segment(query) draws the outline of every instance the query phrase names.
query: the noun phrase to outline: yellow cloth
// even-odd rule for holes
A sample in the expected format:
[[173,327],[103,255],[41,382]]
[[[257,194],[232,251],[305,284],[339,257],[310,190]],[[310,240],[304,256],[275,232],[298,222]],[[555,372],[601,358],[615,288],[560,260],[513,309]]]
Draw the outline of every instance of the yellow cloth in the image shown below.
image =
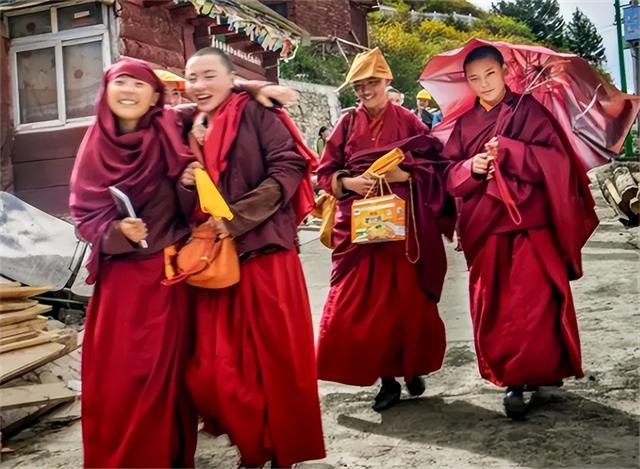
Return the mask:
[[379,48],[374,48],[372,50],[358,54],[355,58],[344,82],[337,90],[339,92],[343,91],[348,85],[358,81],[370,78],[394,79],[391,70],[387,62]]
[[398,148],[395,148],[382,156],[375,161],[366,171],[366,173],[379,177],[385,174],[385,173],[394,169],[404,160],[404,154],[402,150]]
[[320,240],[323,245],[330,249],[334,248],[332,241],[332,231],[335,224],[336,199],[331,195],[326,193],[321,195],[316,199],[314,208],[311,214],[313,217],[322,219],[320,231]]
[[195,169],[196,188],[198,193],[201,210],[219,219],[222,218],[229,220],[233,219],[233,215],[228,205],[207,173],[201,169]]
[[166,70],[158,69],[154,69],[153,71],[160,80],[164,82],[169,82],[184,83],[185,79],[173,73]]

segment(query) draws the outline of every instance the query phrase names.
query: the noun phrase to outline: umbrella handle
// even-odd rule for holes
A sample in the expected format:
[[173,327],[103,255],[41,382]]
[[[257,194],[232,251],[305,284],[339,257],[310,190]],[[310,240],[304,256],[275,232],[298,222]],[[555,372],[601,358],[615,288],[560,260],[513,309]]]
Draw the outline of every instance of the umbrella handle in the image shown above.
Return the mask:
[[512,197],[500,168],[494,160],[493,162],[494,174],[500,197],[506,208],[509,216],[516,226],[519,226],[522,222],[522,216],[515,202]]

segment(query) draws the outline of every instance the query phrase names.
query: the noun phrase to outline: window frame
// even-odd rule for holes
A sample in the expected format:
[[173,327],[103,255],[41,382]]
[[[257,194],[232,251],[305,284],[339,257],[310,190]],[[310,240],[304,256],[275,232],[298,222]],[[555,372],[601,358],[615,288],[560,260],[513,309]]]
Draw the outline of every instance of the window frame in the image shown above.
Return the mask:
[[[80,1],[65,1],[55,5],[42,6],[7,12],[4,16],[5,30],[9,32],[9,18],[44,11],[50,11],[52,32],[10,39],[9,57],[11,80],[13,116],[15,129],[17,133],[47,129],[64,128],[90,124],[94,119],[94,115],[90,116],[66,119],[66,102],[64,78],[63,53],[63,47],[73,45],[101,41],[102,47],[102,62],[103,72],[111,65],[111,53],[109,19],[109,10],[107,5],[101,3],[102,20],[101,24],[59,31],[58,26],[57,9],[85,4],[100,3],[95,0],[84,0]],[[54,47],[54,57],[56,65],[56,88],[58,115],[58,119],[29,123],[22,123],[20,114],[19,85],[17,61],[17,53],[43,49]]]

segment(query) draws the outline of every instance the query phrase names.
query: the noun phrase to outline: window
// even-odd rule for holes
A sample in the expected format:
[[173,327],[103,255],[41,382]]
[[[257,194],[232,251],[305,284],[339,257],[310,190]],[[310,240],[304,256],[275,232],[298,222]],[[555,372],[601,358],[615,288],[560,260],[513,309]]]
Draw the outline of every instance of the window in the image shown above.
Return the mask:
[[278,3],[267,3],[266,6],[267,6],[283,17],[286,18],[288,17],[288,6],[287,2],[280,2]]
[[105,22],[107,15],[107,7],[97,2],[81,3],[74,1],[43,9],[8,14],[6,20],[11,41],[14,117],[18,130],[57,126],[84,122],[93,115],[96,96],[100,89],[103,72],[110,62],[108,32]]

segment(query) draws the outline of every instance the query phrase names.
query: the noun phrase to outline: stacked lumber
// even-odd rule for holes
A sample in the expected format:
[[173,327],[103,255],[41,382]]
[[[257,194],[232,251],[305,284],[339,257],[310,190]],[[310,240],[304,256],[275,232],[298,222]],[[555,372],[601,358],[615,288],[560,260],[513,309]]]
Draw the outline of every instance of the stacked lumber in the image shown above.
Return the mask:
[[0,388],[0,423],[3,439],[7,438],[34,422],[47,411],[54,409],[63,403],[75,400],[79,392],[70,389],[58,379],[53,379],[48,382],[33,382],[24,379],[31,372],[70,353],[77,348],[77,334],[75,330],[63,327],[48,331],[48,324],[57,323],[49,320],[43,315],[50,311],[52,307],[40,303],[32,298],[50,290],[49,286],[35,287],[24,286],[16,282],[0,282],[0,385],[13,381]]
[[625,226],[634,227],[640,225],[640,163],[636,162],[616,162],[601,170],[596,174],[596,178],[605,199],[618,218]]

